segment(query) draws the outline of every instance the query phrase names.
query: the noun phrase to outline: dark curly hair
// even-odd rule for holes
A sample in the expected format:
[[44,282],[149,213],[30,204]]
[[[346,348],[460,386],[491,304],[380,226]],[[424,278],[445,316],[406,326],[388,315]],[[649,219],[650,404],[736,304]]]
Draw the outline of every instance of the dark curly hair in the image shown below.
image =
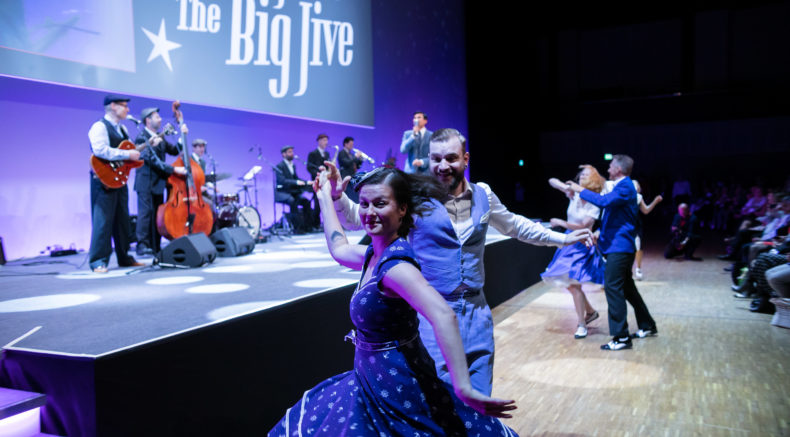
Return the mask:
[[370,172],[359,175],[354,182],[354,191],[359,192],[364,185],[385,184],[391,188],[396,202],[400,205],[406,205],[406,213],[398,230],[398,235],[405,238],[414,226],[413,214],[421,215],[432,209],[433,205],[426,201],[433,199],[443,200],[447,195],[447,189],[437,181],[434,177],[427,175],[408,174],[399,169],[380,167]]

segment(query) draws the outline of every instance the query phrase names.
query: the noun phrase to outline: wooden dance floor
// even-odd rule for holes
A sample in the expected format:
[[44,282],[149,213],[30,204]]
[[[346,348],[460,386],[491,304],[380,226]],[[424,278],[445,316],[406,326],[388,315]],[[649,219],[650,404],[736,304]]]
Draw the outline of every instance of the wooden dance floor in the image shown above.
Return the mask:
[[[703,262],[669,261],[648,253],[643,263],[645,280],[636,283],[658,326],[659,336],[635,341],[633,350],[614,352],[600,351],[599,346],[609,340],[604,290],[589,291],[587,297],[602,316],[590,325],[588,338],[574,340],[576,320],[570,293],[541,283],[536,284],[494,309],[497,353],[495,363],[494,396],[516,399],[519,409],[507,423],[524,436],[790,436],[790,330],[770,325],[771,315],[748,312],[749,301],[731,297],[729,274],[721,270],[726,264],[707,253]],[[629,306],[629,329],[633,332],[637,327]]]

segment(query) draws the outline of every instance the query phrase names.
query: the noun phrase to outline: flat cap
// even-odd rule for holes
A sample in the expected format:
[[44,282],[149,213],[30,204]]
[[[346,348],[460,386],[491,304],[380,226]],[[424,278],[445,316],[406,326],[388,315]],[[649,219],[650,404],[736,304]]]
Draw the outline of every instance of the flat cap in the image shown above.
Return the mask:
[[146,118],[156,112],[159,112],[159,108],[154,107],[150,107],[142,110],[140,115],[140,119],[144,121]]
[[127,102],[131,99],[128,97],[116,94],[109,94],[104,97],[104,105],[107,105],[114,102]]

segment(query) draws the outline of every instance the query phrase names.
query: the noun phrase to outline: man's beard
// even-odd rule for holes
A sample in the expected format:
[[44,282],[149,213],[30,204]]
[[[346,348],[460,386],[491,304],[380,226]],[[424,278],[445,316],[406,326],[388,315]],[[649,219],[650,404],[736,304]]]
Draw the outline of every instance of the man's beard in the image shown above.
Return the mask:
[[453,172],[449,175],[451,175],[453,179],[451,181],[448,187],[450,192],[452,192],[463,182],[464,178],[464,173],[462,172],[457,173]]

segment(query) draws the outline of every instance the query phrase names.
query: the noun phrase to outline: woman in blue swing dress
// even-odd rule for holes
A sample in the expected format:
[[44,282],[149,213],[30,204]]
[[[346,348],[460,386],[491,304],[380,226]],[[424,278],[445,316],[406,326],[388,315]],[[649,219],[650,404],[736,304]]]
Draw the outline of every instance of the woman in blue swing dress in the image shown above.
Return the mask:
[[[412,214],[421,212],[427,198],[441,196],[441,188],[432,178],[409,175],[399,170],[380,168],[363,176],[354,188],[360,193],[360,219],[372,242],[368,247],[348,243],[332,204],[331,190],[322,173],[314,184],[324,218],[324,231],[332,257],[346,267],[362,270],[362,278],[350,302],[350,316],[356,328],[350,335],[355,345],[354,369],[328,379],[306,392],[270,432],[268,436],[379,436],[516,436],[514,432],[497,419],[511,417],[507,412],[516,408],[513,401],[490,398],[472,389],[455,315],[444,299],[423,278],[411,247],[404,238],[413,224]],[[419,338],[417,311],[430,321],[449,367],[453,384],[446,384],[437,377],[434,364]]]
[[[587,247],[582,243],[578,243],[560,248],[556,251],[553,259],[542,275],[542,279],[552,285],[567,289],[572,296],[578,320],[577,329],[573,337],[579,339],[587,337],[587,324],[597,319],[599,315],[590,304],[582,289],[582,283],[603,284],[604,274],[604,265],[602,257],[597,252],[597,246]],[[567,228],[566,233],[585,228],[592,229],[593,225],[599,214],[599,208],[583,200],[564,183],[553,177],[548,183],[554,188],[563,192],[570,200],[567,212],[567,220],[556,218],[551,218],[551,225]],[[604,179],[595,168],[589,165],[581,165],[581,171],[577,177],[579,184],[595,192],[601,192],[605,183]]]

